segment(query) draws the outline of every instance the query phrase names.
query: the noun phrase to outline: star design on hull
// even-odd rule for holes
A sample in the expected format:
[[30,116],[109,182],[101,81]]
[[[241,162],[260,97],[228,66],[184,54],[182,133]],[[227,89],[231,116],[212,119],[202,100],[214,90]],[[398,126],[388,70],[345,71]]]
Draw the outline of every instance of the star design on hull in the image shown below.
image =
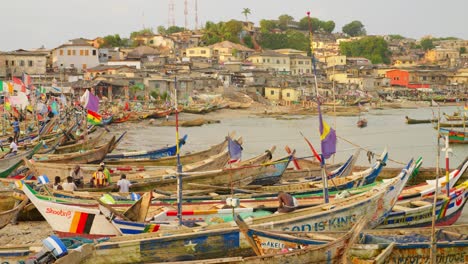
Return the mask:
[[191,240],[186,244],[184,246],[186,249],[186,251],[191,252],[196,252],[196,248],[194,248],[198,245],[195,243],[194,244]]

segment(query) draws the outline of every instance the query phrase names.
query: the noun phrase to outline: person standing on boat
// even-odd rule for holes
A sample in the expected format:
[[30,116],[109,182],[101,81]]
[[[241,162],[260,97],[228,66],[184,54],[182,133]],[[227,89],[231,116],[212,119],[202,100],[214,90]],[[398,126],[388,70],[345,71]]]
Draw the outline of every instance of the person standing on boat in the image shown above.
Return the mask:
[[285,213],[294,211],[297,207],[298,205],[296,198],[295,198],[289,194],[282,191],[281,190],[278,194],[279,207],[277,211],[277,212],[281,213]]
[[73,179],[73,181],[77,187],[82,187],[83,183],[83,174],[81,169],[79,165],[76,165],[74,169],[71,171],[70,175]]
[[18,144],[19,137],[20,133],[20,125],[18,120],[19,119],[15,117],[14,119],[14,123],[13,121],[12,125],[14,133],[14,137],[13,138],[15,143]]
[[100,165],[103,168],[103,172],[106,178],[108,184],[110,185],[111,183],[111,176],[110,172],[107,168],[104,162],[101,162]]
[[129,192],[129,188],[133,185],[126,179],[126,175],[122,173],[121,178],[117,183],[117,186],[119,186],[119,192],[123,193],[127,193]]
[[16,143],[14,142],[13,137],[9,137],[8,140],[8,141],[10,144],[10,148],[9,152],[4,155],[4,159],[5,158],[11,157],[17,155],[18,147]]
[[62,185],[64,191],[75,191],[77,190],[77,186],[73,183],[73,178],[70,176],[67,177],[67,182]]
[[106,177],[103,171],[104,169],[101,165],[96,172],[95,171],[92,177],[91,182],[94,187],[100,188],[106,185],[107,181]]

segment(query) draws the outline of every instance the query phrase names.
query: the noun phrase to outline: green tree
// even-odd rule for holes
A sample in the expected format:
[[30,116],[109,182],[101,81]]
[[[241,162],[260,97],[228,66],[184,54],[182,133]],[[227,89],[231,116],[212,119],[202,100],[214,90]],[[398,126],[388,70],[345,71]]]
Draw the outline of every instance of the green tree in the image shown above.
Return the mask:
[[388,44],[382,37],[368,36],[358,40],[347,42],[340,42],[340,48],[341,54],[352,57],[364,57],[371,60],[373,64],[378,64],[382,63],[389,64],[390,62],[390,56],[391,54],[388,48]]
[[246,35],[243,39],[243,41],[244,45],[252,49],[254,48],[254,46],[252,38],[250,35]]
[[157,32],[162,35],[166,35],[167,33],[167,29],[163,26],[161,25],[157,27]]
[[387,36],[390,38],[388,39],[393,40],[401,40],[406,38],[398,34],[392,34]]
[[288,42],[288,36],[285,34],[265,33],[261,33],[261,38],[259,43],[263,48],[268,49],[276,49],[287,48]]
[[360,36],[366,35],[366,31],[364,25],[359,21],[355,20],[343,26],[342,31],[351,37]]
[[113,47],[119,47],[126,46],[127,44],[126,39],[122,39],[119,34],[115,34],[113,35],[108,35],[103,38],[104,42],[103,41],[102,47],[108,47],[106,48]]
[[202,39],[205,45],[212,45],[212,44],[227,40],[232,42],[239,43],[239,35],[242,29],[242,22],[234,20],[231,20],[227,22],[212,23],[214,22],[207,22],[205,26],[205,30]]
[[466,53],[466,47],[460,47],[460,51],[459,49],[460,54],[462,54]]
[[298,50],[307,51],[309,50],[309,38],[302,33],[298,31],[294,30],[288,30],[286,36],[287,34],[287,48],[290,48]]
[[251,10],[248,8],[243,8],[242,14],[245,16],[245,21],[248,21],[248,15],[252,14],[251,13]]
[[336,26],[334,21],[328,20],[330,21],[322,21],[321,26],[321,27],[325,32],[329,33],[333,32],[334,28],[335,30],[335,26]]
[[285,14],[278,16],[278,25],[280,29],[285,30],[286,30],[289,24],[294,21],[294,18],[292,16]]
[[183,27],[173,26],[171,26],[167,28],[166,33],[166,34],[170,35],[171,34],[185,31],[185,28]]
[[420,41],[420,44],[423,50],[428,51],[426,50],[434,49],[435,47],[434,43],[433,45],[433,40],[430,38],[425,38]]
[[154,34],[153,30],[150,28],[146,28],[144,29],[143,29],[139,31],[132,32],[130,35],[131,40],[132,39],[138,36],[144,35],[149,34],[147,35]]
[[307,16],[303,17],[303,18],[299,20],[299,29],[302,30],[307,30],[308,32],[309,28],[309,20],[308,16]]
[[274,21],[270,20],[268,20],[262,19],[260,22],[260,29],[262,33],[266,33],[271,32],[275,27],[276,29],[277,25]]

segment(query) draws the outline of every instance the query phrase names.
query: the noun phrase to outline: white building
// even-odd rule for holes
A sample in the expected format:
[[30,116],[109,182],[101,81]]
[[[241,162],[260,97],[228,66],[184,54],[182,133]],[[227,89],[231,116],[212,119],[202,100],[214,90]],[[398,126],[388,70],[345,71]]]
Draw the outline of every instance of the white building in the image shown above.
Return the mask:
[[87,43],[73,43],[69,42],[71,43],[64,44],[56,48],[52,52],[52,67],[60,69],[70,69],[75,68],[79,70],[83,70],[94,67],[99,65],[99,58],[98,49]]

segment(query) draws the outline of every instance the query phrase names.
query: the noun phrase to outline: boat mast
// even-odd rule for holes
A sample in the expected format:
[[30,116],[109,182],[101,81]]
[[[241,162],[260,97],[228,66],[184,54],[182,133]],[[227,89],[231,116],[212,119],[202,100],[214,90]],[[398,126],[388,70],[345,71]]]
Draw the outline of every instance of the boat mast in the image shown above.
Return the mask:
[[[309,33],[310,39],[310,50],[312,59],[312,63],[314,76],[315,89],[316,93],[317,104],[320,109],[320,103],[318,87],[316,69],[315,57],[313,52],[312,41],[312,30],[310,13],[308,10],[307,14],[308,18]],[[325,158],[322,152],[321,155],[321,172],[323,184],[323,188],[324,200],[325,203],[329,203],[328,184],[326,172],[326,167]],[[323,148],[322,151],[323,153]]]
[[180,160],[179,134],[178,125],[178,112],[177,91],[177,78],[175,75],[174,80],[174,90],[175,106],[176,136],[176,146],[177,168],[177,214],[179,222],[179,226],[183,225],[182,224],[182,166]]
[[435,264],[436,262],[436,251],[437,253],[436,244],[435,228],[436,216],[436,210],[437,198],[439,190],[439,186],[440,168],[439,170],[440,162],[440,146],[439,148],[440,140],[440,106],[439,108],[438,114],[437,131],[437,152],[436,173],[436,178],[435,185],[434,198],[432,208],[432,214],[431,235],[431,241],[430,262],[431,264]]

